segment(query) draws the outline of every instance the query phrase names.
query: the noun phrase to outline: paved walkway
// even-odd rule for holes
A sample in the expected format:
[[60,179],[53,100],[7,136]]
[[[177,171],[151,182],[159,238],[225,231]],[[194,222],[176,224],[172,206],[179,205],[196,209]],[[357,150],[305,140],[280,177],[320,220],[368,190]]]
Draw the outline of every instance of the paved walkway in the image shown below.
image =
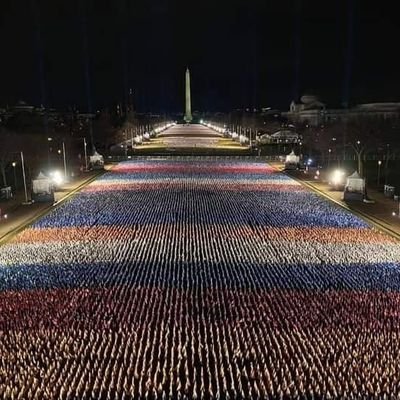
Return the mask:
[[17,194],[12,200],[4,202],[0,202],[1,215],[0,222],[0,244],[8,240],[21,229],[32,222],[40,216],[54,207],[58,202],[63,201],[86,184],[103,172],[101,171],[91,171],[76,178],[60,187],[55,193],[55,204],[45,203],[35,203],[28,205],[23,204],[25,197],[23,192],[18,192]]
[[186,148],[201,148],[205,149],[232,148],[238,150],[243,150],[247,148],[229,138],[225,138],[222,134],[200,124],[182,124],[180,125],[176,125],[159,134],[157,137],[167,148],[179,149]]
[[[238,142],[203,125],[199,124],[179,124],[171,127],[160,133],[154,138],[134,146],[134,155],[144,155],[153,153],[176,154],[173,152],[180,152],[180,154],[193,154],[204,151],[208,152],[219,151],[239,154],[243,154],[249,151],[248,146],[243,146]],[[111,151],[117,154],[123,155],[126,150],[124,145],[131,146],[133,140],[129,139],[112,147]]]
[[176,125],[159,134],[158,136],[163,142],[167,148],[184,148],[203,147],[207,148],[212,147],[217,147],[219,139],[223,137],[222,135],[202,125]]

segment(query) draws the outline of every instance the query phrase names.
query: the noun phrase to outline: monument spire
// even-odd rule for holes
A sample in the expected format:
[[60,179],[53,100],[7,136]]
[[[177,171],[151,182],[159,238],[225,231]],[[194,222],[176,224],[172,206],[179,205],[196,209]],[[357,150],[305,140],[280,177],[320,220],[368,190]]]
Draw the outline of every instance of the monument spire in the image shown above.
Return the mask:
[[184,119],[186,123],[190,123],[192,121],[191,104],[191,98],[190,77],[190,72],[188,67],[187,66],[185,77],[185,115]]

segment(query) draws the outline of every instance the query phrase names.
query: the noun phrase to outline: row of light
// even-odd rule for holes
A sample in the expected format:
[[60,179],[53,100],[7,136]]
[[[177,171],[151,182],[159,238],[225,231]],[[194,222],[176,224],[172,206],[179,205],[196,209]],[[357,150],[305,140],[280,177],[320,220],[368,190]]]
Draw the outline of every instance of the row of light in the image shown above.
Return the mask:
[[177,123],[173,122],[169,122],[171,123],[168,123],[162,126],[158,127],[154,129],[154,132],[157,134],[175,125]]
[[211,129],[220,133],[224,133],[225,132],[225,128],[219,127],[221,126],[214,125],[208,122],[204,122],[203,120],[200,120],[200,123],[205,126],[206,126]]
[[241,143],[239,144],[245,144],[249,142],[249,138],[246,136],[242,134],[239,135],[237,132],[232,132],[228,130],[227,129],[227,133],[233,140],[237,140]]
[[232,132],[225,128],[226,127],[223,128],[219,126],[211,124],[212,123],[205,122],[202,120],[200,120],[200,123],[205,126],[206,126],[211,129],[220,133],[227,133],[234,140],[238,140],[241,144],[245,144],[249,142],[249,138],[244,135],[240,134],[240,135],[236,132]]
[[[144,140],[145,141],[150,140],[151,134],[150,132],[146,132],[142,135],[138,135],[133,138],[135,144],[142,144]],[[153,131],[156,135],[157,134],[175,125],[175,122],[171,122],[161,126],[160,126],[154,129]]]

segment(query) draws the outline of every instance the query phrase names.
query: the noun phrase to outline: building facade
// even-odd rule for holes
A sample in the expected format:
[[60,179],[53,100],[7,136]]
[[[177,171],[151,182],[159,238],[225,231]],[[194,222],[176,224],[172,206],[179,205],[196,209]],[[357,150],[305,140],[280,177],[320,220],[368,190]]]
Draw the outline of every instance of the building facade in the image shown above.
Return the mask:
[[327,108],[325,104],[320,101],[317,96],[305,95],[301,97],[299,104],[292,101],[288,112],[283,112],[282,116],[286,117],[288,121],[296,125],[308,125],[314,127],[322,126],[337,122],[344,122],[366,118],[387,120],[390,119],[400,119],[400,102],[383,102],[360,104],[347,109],[342,108],[336,109]]

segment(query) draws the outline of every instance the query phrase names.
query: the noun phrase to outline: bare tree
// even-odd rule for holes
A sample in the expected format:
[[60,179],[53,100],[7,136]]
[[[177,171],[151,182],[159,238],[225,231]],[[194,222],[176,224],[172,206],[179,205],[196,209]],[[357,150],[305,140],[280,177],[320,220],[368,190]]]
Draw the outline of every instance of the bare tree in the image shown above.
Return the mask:
[[369,118],[363,115],[362,117],[344,122],[344,121],[339,122],[329,125],[324,128],[324,135],[316,135],[318,142],[318,146],[323,152],[328,148],[334,149],[338,147],[343,149],[343,157],[350,152],[354,154],[357,165],[357,171],[362,177],[364,174],[364,164],[366,160],[366,154],[372,154],[377,156],[381,153],[386,153],[385,159],[387,164],[390,158],[390,154],[397,147],[396,142],[396,135],[398,131],[393,120],[374,118]]
[[15,150],[15,146],[17,141],[16,135],[5,128],[6,127],[1,126],[0,129],[1,146],[0,147],[0,172],[2,180],[2,185],[7,187],[7,180],[6,169],[8,165],[12,159],[12,155]]

